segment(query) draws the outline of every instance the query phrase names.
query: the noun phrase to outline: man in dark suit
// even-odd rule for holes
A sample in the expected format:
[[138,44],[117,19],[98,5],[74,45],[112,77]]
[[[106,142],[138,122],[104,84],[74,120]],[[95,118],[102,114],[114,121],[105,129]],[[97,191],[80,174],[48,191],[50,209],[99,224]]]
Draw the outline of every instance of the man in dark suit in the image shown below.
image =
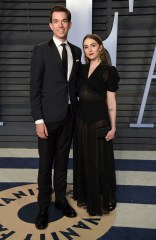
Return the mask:
[[[36,126],[36,130],[38,137],[39,162],[38,183],[39,191],[38,195],[39,211],[35,224],[37,229],[45,229],[48,225],[48,208],[51,201],[52,187],[52,168],[54,165],[54,175],[53,182],[55,194],[55,207],[61,210],[66,217],[75,217],[77,216],[75,211],[69,204],[66,198],[67,174],[68,157],[71,145],[76,108],[77,98],[76,93],[76,81],[81,60],[81,49],[68,42],[67,39],[68,32],[71,26],[71,14],[68,9],[62,6],[56,6],[51,10],[49,27],[53,32],[53,38],[48,42],[35,46],[32,58],[31,67],[30,97],[31,103],[31,110]],[[64,55],[65,57],[65,64],[64,61]]]

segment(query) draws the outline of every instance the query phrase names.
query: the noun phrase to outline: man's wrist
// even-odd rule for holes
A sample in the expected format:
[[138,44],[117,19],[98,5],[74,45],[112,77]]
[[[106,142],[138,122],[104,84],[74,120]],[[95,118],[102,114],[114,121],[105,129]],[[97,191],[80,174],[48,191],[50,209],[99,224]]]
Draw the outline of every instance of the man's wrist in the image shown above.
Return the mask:
[[38,119],[40,120],[36,120],[35,122],[36,126],[38,124],[44,123],[44,120],[42,119]]

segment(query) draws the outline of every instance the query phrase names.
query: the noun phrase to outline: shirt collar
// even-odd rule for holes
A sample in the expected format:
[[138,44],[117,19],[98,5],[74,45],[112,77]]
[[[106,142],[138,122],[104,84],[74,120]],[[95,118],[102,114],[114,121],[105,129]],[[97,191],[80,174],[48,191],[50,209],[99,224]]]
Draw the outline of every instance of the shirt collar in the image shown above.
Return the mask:
[[[56,46],[58,47],[63,43],[59,40],[54,36],[53,35],[53,40]],[[65,43],[68,45],[67,39],[66,41],[62,42]]]

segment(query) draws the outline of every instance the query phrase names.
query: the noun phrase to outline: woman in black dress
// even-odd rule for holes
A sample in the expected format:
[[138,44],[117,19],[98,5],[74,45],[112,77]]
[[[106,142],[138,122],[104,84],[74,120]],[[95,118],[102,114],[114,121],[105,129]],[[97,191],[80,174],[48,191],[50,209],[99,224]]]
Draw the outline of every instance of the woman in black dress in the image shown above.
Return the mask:
[[83,41],[83,46],[86,60],[86,64],[82,65],[78,81],[79,100],[78,107],[75,136],[74,147],[74,183],[73,194],[78,206],[86,208],[90,216],[106,214],[116,207],[116,200],[115,195],[116,183],[114,161],[113,144],[112,140],[115,136],[116,128],[116,98],[115,93],[118,88],[119,76],[115,67],[109,65],[105,50],[101,39],[98,35],[90,34],[85,37]]

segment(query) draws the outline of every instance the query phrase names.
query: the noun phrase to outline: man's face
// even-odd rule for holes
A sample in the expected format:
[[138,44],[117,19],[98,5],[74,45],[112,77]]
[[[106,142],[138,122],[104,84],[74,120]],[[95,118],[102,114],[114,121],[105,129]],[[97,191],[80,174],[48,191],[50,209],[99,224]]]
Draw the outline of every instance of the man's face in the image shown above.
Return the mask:
[[63,42],[64,41],[67,39],[67,35],[69,30],[71,26],[71,22],[68,22],[67,15],[65,12],[53,12],[52,17],[52,23],[49,23],[49,25],[54,34],[56,38]]

